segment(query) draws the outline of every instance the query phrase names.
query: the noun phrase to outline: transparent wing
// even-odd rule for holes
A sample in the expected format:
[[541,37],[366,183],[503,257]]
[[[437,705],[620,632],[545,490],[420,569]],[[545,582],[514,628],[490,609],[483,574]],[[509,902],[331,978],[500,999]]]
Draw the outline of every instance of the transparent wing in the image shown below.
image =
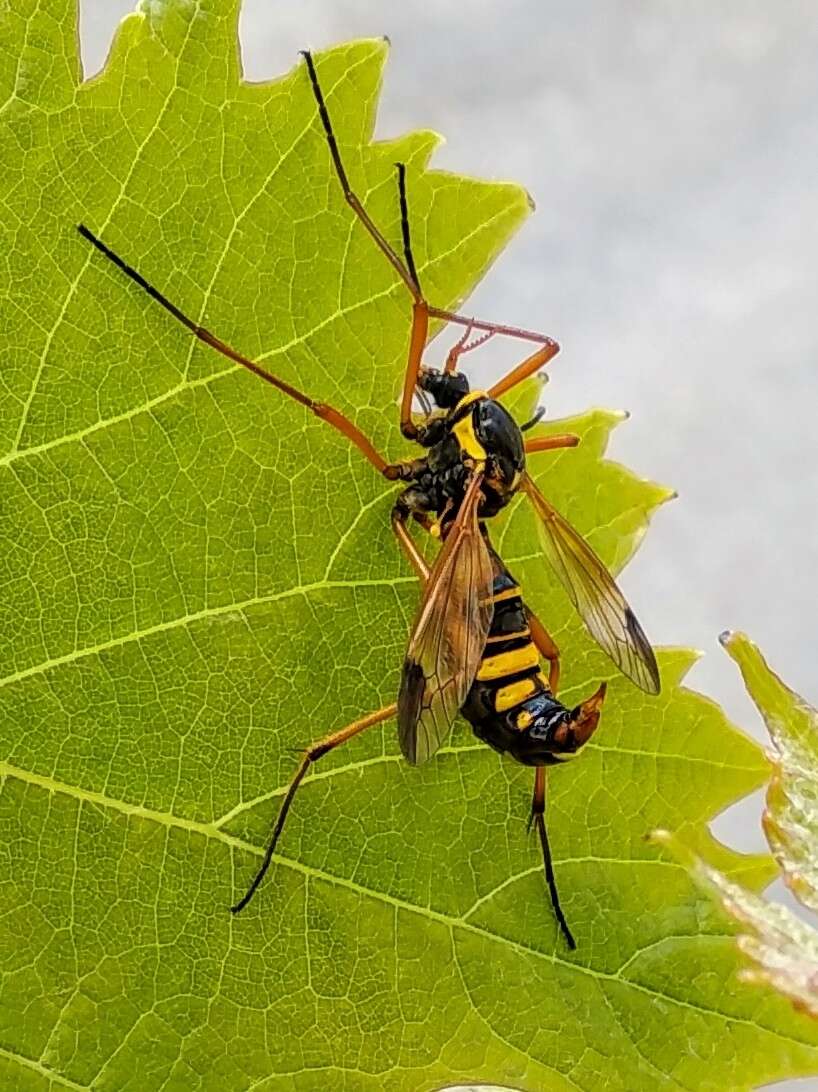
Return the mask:
[[541,494],[529,476],[524,474],[522,486],[540,518],[542,544],[545,554],[591,634],[622,672],[638,686],[650,694],[659,694],[660,684],[658,669],[653,649],[633,612],[605,566],[581,536]]
[[490,598],[493,585],[493,571],[489,553],[479,529],[477,515],[482,474],[476,474],[472,478],[456,519],[436,560],[426,584],[405,657],[398,700],[398,723],[401,751],[412,764],[423,763],[440,747],[467,695],[479,667],[491,622],[493,608]]

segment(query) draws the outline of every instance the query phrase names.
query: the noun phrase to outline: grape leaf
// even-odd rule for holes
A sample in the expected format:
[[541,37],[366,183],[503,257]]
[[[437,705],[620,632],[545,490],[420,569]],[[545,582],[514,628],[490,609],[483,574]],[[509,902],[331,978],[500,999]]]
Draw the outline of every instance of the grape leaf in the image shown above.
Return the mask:
[[[815,850],[818,827],[818,712],[791,690],[770,670],[757,647],[744,634],[727,632],[722,637],[722,643],[741,670],[747,689],[765,720],[775,750],[770,756],[773,768],[763,820],[764,829],[784,880],[798,899],[813,912],[818,908],[818,873]],[[742,930],[737,943],[750,962],[739,974],[745,981],[771,985],[791,1000],[798,1009],[818,1018],[818,932],[785,906],[772,903],[725,877],[719,870],[709,866],[669,834],[661,830],[652,836],[657,843],[667,845],[688,869],[698,885],[714,894]]]
[[[582,759],[552,777],[548,817],[562,897],[580,947],[569,954],[553,926],[536,844],[525,836],[531,773],[500,760],[459,725],[434,762],[415,770],[400,761],[393,726],[374,730],[325,760],[298,797],[270,877],[243,916],[227,912],[254,872],[301,745],[391,700],[417,589],[387,529],[393,493],[331,429],[202,346],[76,235],[82,219],[193,316],[274,371],[351,415],[390,458],[404,454],[395,413],[410,320],[407,295],[338,194],[303,67],[270,84],[242,83],[236,41],[236,4],[218,0],[147,0],[121,27],[102,75],[81,83],[74,0],[24,0],[3,11],[1,74],[5,358],[0,377],[0,492],[3,508],[0,720],[3,742],[2,1076],[6,1087],[124,1089],[430,1089],[468,1079],[530,1089],[735,1089],[818,1068],[817,1031],[770,992],[749,991],[732,980],[738,962],[727,926],[679,866],[642,842],[647,828],[668,825],[731,877],[757,889],[771,876],[768,860],[736,856],[710,839],[706,820],[766,778],[762,756],[709,702],[679,686],[694,657],[682,649],[662,653],[663,696],[650,701],[621,678],[590,642],[540,559],[531,514],[516,504],[495,537],[561,647],[566,702],[610,680],[602,727]],[[350,175],[390,240],[400,240],[393,163],[406,161],[418,269],[430,297],[443,306],[461,301],[529,210],[523,190],[426,170],[437,137],[427,132],[370,144],[385,44],[365,41],[325,52],[317,61]],[[598,411],[559,425],[583,436],[579,450],[539,457],[534,476],[612,565],[622,567],[666,493],[601,458],[616,416]],[[509,401],[520,413],[534,405],[536,384]]]

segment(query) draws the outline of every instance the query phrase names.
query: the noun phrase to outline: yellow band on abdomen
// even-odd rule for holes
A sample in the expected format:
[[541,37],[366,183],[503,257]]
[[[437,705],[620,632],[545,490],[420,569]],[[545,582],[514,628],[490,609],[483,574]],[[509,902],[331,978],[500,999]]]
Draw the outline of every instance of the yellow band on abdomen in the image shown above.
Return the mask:
[[539,654],[533,643],[529,643],[522,647],[492,656],[484,657],[476,676],[478,680],[491,680],[498,679],[513,675],[526,669],[538,666],[539,662]]
[[530,638],[530,631],[528,627],[517,632],[505,634],[506,633],[500,633],[486,638],[486,643],[487,645],[525,637],[526,638]]
[[516,706],[532,695],[537,688],[537,678],[526,678],[500,688],[496,691],[494,699],[495,710],[500,713]]
[[496,603],[508,600],[514,598],[520,597],[520,587],[515,585],[505,589],[490,597],[489,602]]

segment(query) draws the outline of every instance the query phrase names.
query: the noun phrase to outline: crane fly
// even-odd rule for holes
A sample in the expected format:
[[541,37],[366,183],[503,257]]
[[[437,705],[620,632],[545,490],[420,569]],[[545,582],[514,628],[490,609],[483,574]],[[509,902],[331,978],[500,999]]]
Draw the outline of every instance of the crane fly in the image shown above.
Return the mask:
[[[538,831],[547,885],[557,922],[569,947],[576,944],[560,905],[544,817],[547,767],[573,758],[597,729],[606,688],[604,683],[588,698],[569,709],[557,697],[560,670],[559,651],[549,632],[524,601],[520,587],[492,545],[487,523],[522,491],[537,517],[544,554],[592,636],[625,676],[648,694],[658,694],[661,680],[649,640],[610,574],[585,540],[541,493],[525,469],[531,454],[576,446],[579,437],[568,434],[525,440],[523,432],[539,418],[520,426],[498,399],[544,367],[559,350],[558,342],[539,332],[465,316],[433,306],[423,293],[411,245],[405,165],[397,164],[402,257],[370,217],[348,179],[311,53],[302,53],[334,171],[346,202],[411,296],[412,320],[400,407],[400,433],[425,451],[422,456],[390,464],[351,419],[329,404],[317,400],[259,365],[194,321],[84,225],[77,226],[80,234],[203,343],[250,371],[341,433],[382,477],[402,484],[390,517],[395,537],[421,583],[421,599],[410,635],[397,700],[316,741],[305,750],[282,803],[261,864],[246,892],[231,909],[236,914],[249,903],[269,868],[297,790],[315,761],[370,728],[396,718],[401,752],[413,766],[429,760],[448,737],[457,713],[462,714],[481,741],[535,770],[530,822]],[[472,391],[459,359],[497,335],[529,343],[532,351],[488,389]],[[463,330],[440,369],[423,364],[431,319],[458,326]],[[442,546],[430,568],[409,530],[414,523],[438,538]],[[416,395],[425,409],[421,416],[412,411]]]

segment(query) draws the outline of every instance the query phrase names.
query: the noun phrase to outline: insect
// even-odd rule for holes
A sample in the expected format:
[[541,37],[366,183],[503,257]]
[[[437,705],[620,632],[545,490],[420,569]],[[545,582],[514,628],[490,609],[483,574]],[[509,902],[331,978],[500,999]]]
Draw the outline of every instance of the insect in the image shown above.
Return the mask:
[[[195,322],[81,223],[80,234],[205,344],[249,370],[342,433],[386,480],[404,483],[392,511],[392,530],[422,584],[422,596],[407,648],[397,700],[307,747],[282,803],[263,861],[245,895],[230,909],[237,913],[247,905],[267,872],[296,792],[312,765],[324,755],[369,728],[396,717],[401,751],[412,765],[427,761],[445,740],[459,711],[483,742],[536,770],[530,821],[539,833],[547,884],[557,922],[570,948],[576,945],[560,905],[545,824],[545,768],[573,757],[597,728],[606,685],[571,710],[558,700],[559,650],[542,623],[525,604],[519,587],[491,544],[486,523],[522,490],[538,517],[545,554],[592,635],[625,675],[649,694],[659,693],[659,673],[650,643],[608,571],[585,541],[542,495],[526,472],[526,455],[576,445],[578,438],[567,434],[524,441],[523,433],[538,417],[520,427],[497,399],[547,364],[560,348],[553,339],[537,332],[471,318],[434,307],[424,298],[412,251],[404,164],[397,164],[403,259],[374,223],[349,184],[311,53],[302,53],[334,169],[346,201],[412,295],[413,316],[400,411],[400,432],[426,450],[425,456],[390,465],[351,419],[262,368]],[[528,342],[537,347],[487,391],[472,391],[457,361],[496,334]],[[439,370],[422,364],[430,318],[458,325],[465,330]],[[409,531],[410,519],[441,540],[441,548],[430,569]],[[416,394],[425,412],[420,419],[412,411]],[[548,675],[542,672],[540,657],[548,662]]]

